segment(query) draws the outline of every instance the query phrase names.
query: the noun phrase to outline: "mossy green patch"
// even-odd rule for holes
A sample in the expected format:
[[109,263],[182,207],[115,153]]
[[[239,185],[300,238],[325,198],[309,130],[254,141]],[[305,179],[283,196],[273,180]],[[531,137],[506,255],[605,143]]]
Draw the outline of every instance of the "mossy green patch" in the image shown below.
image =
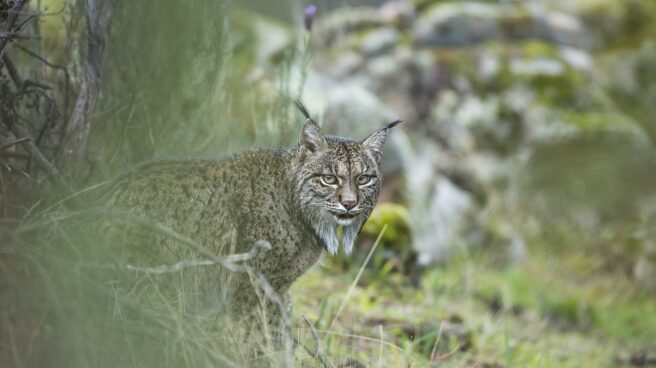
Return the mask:
[[634,123],[634,121],[623,114],[615,112],[588,112],[568,111],[564,113],[564,121],[570,123],[587,132],[591,132],[607,130],[613,130],[631,132],[638,132],[642,129]]
[[385,226],[387,226],[386,230],[381,239],[381,246],[399,251],[409,246],[412,235],[409,214],[407,208],[403,205],[392,203],[382,203],[376,206],[376,207],[363,227],[362,231],[362,235],[375,239]]

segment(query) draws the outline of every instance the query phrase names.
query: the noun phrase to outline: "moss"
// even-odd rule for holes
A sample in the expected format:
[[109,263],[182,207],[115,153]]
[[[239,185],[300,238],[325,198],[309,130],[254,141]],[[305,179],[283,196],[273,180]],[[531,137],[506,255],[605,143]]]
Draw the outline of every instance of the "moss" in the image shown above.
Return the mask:
[[[600,83],[608,94],[609,100],[616,108],[640,123],[645,131],[651,136],[652,140],[656,139],[656,125],[652,124],[653,117],[656,112],[656,107],[652,102],[656,97],[656,47],[653,42],[646,41],[637,49],[606,52],[601,56],[597,73]],[[656,31],[652,36],[656,36]]]
[[441,48],[434,50],[435,60],[449,72],[449,74],[456,75],[462,75],[468,78],[472,82],[476,82],[478,78],[476,78],[477,66],[476,58],[480,49],[472,47],[473,48]]
[[530,12],[523,8],[517,7],[511,14],[506,14],[498,19],[500,28],[502,29],[504,34],[512,37],[516,37],[521,34],[525,32],[525,30],[532,28],[535,22],[535,17]]
[[534,90],[538,91],[538,96],[541,101],[552,106],[571,106],[577,102],[577,98],[581,90],[580,86],[585,85],[584,77],[579,73],[569,68],[561,75],[556,76],[544,75],[538,75],[530,78],[529,83]]
[[[49,13],[48,16],[39,17],[39,33],[41,46],[44,57],[54,64],[63,65],[67,62],[65,52],[67,48],[66,43],[66,28],[71,20],[71,15],[69,11],[63,11],[69,4],[64,0],[44,0],[40,2],[28,2],[29,7],[40,12]],[[82,32],[83,28],[83,21],[78,23],[75,29],[69,32]],[[38,4],[41,8],[37,9]]]
[[589,0],[575,2],[577,12],[585,22],[591,34],[600,35],[600,40],[604,49],[624,49],[637,47],[645,40],[652,38],[656,32],[656,24],[652,21],[656,15],[656,3],[652,1],[628,1],[624,2],[611,0]]
[[[551,44],[540,41],[531,41],[512,43],[506,43],[493,41],[477,47],[463,49],[459,48],[443,48],[435,51],[436,60],[447,69],[451,74],[464,76],[471,82],[476,92],[480,94],[495,93],[509,89],[519,84],[525,84],[536,92],[538,100],[548,106],[575,106],[585,90],[580,87],[589,83],[589,78],[583,73],[573,68],[562,59],[559,48]],[[554,74],[544,73],[537,70],[533,72],[529,71],[523,72],[512,68],[513,62],[523,62],[527,63],[548,62],[562,65],[562,71]],[[499,68],[496,74],[485,80],[481,79],[478,74],[478,60],[483,52],[499,59]]]
[[568,111],[564,113],[564,118],[565,122],[571,123],[584,131],[591,132],[613,129],[622,131],[635,132],[640,129],[633,121],[623,114],[610,112],[590,112]]
[[405,206],[393,203],[382,203],[377,205],[368,220],[364,225],[362,231],[362,235],[371,238],[376,239],[386,224],[387,228],[383,235],[380,246],[400,252],[409,246],[412,236],[409,214]]
[[538,41],[530,40],[520,44],[520,48],[519,51],[523,57],[527,58],[546,57],[559,58],[559,52],[558,48],[554,45],[549,43]]
[[[567,64],[560,56],[558,48],[551,44],[537,41],[528,41],[506,51],[506,61],[501,69],[498,80],[501,85],[508,87],[518,83],[527,83],[532,90],[536,91],[539,100],[549,106],[570,106],[576,102],[582,85],[587,85],[587,77]],[[539,72],[529,73],[521,73],[513,70],[510,66],[513,59],[529,62],[543,61],[561,64],[562,72],[552,74]]]
[[412,0],[412,3],[418,11],[422,11],[436,3],[440,2],[440,0]]

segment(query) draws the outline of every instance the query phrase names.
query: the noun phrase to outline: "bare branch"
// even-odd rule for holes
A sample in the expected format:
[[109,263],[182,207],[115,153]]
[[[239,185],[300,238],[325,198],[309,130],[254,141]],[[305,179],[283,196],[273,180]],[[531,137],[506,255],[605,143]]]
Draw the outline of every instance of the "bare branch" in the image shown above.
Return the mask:
[[[129,264],[125,266],[126,269],[137,272],[152,274],[159,274],[179,272],[180,271],[187,268],[199,266],[203,266],[216,265],[217,263],[211,260],[186,260],[170,265],[163,265],[155,267],[144,267],[134,266]],[[113,266],[109,265],[106,267],[109,268]]]
[[303,314],[302,319],[308,326],[315,341],[317,347],[314,353],[300,341],[296,341],[298,345],[304,348],[306,352],[317,359],[321,363],[323,367],[335,366],[322,351],[322,343],[317,331],[313,323]]
[[[144,273],[155,274],[171,273],[180,271],[187,268],[198,266],[223,265],[226,263],[230,263],[244,262],[252,259],[257,255],[260,250],[267,250],[271,249],[270,243],[263,241],[257,241],[252,249],[245,253],[233,254],[224,257],[223,259],[224,263],[219,263],[214,260],[186,260],[170,265],[163,265],[155,267],[140,267],[127,264],[126,268],[131,271],[142,272]],[[107,267],[115,267],[111,265]]]
[[41,152],[27,132],[20,126],[16,124],[12,124],[11,122],[5,121],[4,123],[13,133],[16,137],[18,139],[27,146],[30,153],[34,158],[37,163],[46,173],[49,176],[57,175],[59,172],[55,166],[50,163],[47,159]]
[[19,91],[23,89],[23,81],[13,63],[7,54],[3,54],[2,56],[2,60],[4,64],[7,68],[7,70],[14,84]]
[[11,33],[20,14],[25,6],[29,0],[17,0],[14,5],[10,11],[5,24],[5,28],[0,34],[0,55],[2,55],[7,43],[12,37]]
[[62,8],[59,11],[55,12],[40,12],[42,11],[32,12],[28,13],[26,17],[14,28],[19,29],[20,29],[31,20],[38,17],[49,16],[54,16],[62,14],[66,8],[67,4],[63,4]]
[[7,32],[3,31],[1,32],[0,33],[0,39],[40,39],[41,37],[37,35],[23,33],[17,32]]
[[15,145],[32,139],[29,137],[23,137],[25,138],[20,138],[8,140],[4,142],[0,143],[0,151]]
[[60,65],[54,64],[50,62],[42,56],[33,51],[30,50],[20,45],[15,45],[15,47],[24,52],[37,59],[45,64],[50,67],[54,69],[62,70],[66,72],[67,70],[65,67]]

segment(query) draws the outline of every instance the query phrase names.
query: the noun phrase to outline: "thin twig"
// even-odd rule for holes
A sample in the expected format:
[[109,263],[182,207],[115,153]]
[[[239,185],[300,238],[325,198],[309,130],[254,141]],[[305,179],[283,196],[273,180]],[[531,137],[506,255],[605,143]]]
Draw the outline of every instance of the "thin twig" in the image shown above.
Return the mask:
[[[118,267],[123,267],[127,270],[135,272],[150,274],[159,274],[179,272],[180,271],[187,268],[199,266],[224,265],[224,264],[212,260],[202,259],[193,259],[191,260],[184,260],[171,265],[162,265],[154,267],[144,267],[127,264],[123,266],[118,265]],[[259,250],[267,250],[268,248],[260,244],[264,243],[269,244],[266,242],[257,242],[255,246],[252,249],[245,253],[241,253],[225,256],[224,260],[228,263],[233,263],[247,261],[255,257]],[[104,264],[89,262],[83,262],[75,261],[85,267],[100,269],[116,269],[118,264],[110,263]]]
[[378,366],[382,366],[383,362],[384,342],[384,336],[383,325],[381,324],[379,324],[379,329],[380,339],[381,343],[379,349],[379,353]]
[[311,321],[307,318],[308,317],[304,315],[303,314],[302,319],[308,326],[310,330],[312,335],[314,338],[317,345],[317,350],[316,355],[318,356],[320,353],[322,349],[322,344],[315,327]]
[[454,354],[461,349],[461,345],[458,343],[457,343],[455,348],[451,351],[439,356],[433,357],[433,359],[437,359],[439,361],[443,360],[450,356]]
[[35,144],[27,132],[24,131],[22,127],[16,124],[12,124],[9,122],[4,122],[13,132],[17,139],[24,139],[23,143],[27,145],[29,151],[41,168],[45,171],[48,176],[55,176],[59,174],[59,172],[56,167],[51,164]]
[[5,39],[10,39],[14,38],[15,39],[41,39],[41,37],[37,35],[21,33],[19,32],[8,32],[2,31],[4,32],[0,32],[0,38]]
[[437,336],[434,344],[431,350],[430,357],[430,361],[433,361],[437,352],[437,348],[439,343],[440,342],[443,330],[444,322],[441,322],[439,327]]
[[0,150],[3,150],[10,147],[15,145],[32,139],[30,137],[26,137],[24,138],[20,138],[8,140],[4,142],[0,143]]
[[[217,263],[211,260],[186,260],[170,265],[163,265],[155,267],[144,267],[134,266],[129,264],[125,266],[126,269],[132,271],[151,274],[160,274],[177,272],[190,267],[201,266],[216,265]],[[111,267],[111,265],[107,265],[107,268]]]
[[52,63],[42,56],[35,52],[27,48],[17,44],[15,47],[24,52],[37,59],[45,64],[50,67],[54,69],[62,70],[67,73],[67,70],[65,66],[54,64]]
[[25,171],[18,168],[14,168],[14,167],[6,163],[3,163],[3,164],[5,168],[8,172],[16,172],[20,174],[24,177],[29,179],[30,177],[30,175]]
[[7,19],[6,20],[4,32],[0,32],[0,55],[2,55],[7,43],[11,38],[5,34],[11,33],[17,20],[19,15],[29,0],[17,0],[12,8],[9,12]]
[[335,367],[334,363],[323,353],[322,342],[314,325],[304,314],[302,319],[308,326],[314,339],[317,346],[316,352],[312,353],[305,345],[299,343],[308,353],[313,356],[325,367],[331,366]]
[[23,81],[13,63],[7,54],[3,54],[2,56],[2,60],[4,64],[7,68],[8,73],[17,89],[17,90],[22,91],[24,86]]
[[[296,344],[297,345],[303,348],[307,353],[309,355],[317,359],[321,365],[325,368],[329,367],[328,366],[321,355],[317,355],[311,351],[312,350],[305,345],[298,339],[297,338],[293,338],[293,340]],[[334,367],[335,367],[333,363],[332,365]]]
[[[127,270],[152,274],[160,274],[177,272],[189,267],[213,265],[221,264],[213,260],[184,260],[171,265],[162,265],[155,267],[144,267],[134,266],[129,264],[125,266]],[[263,241],[258,241],[248,252],[228,255],[223,257],[223,261],[227,263],[232,263],[245,262],[254,258],[260,250],[267,250],[271,249],[270,243]],[[108,267],[116,267],[113,265],[108,265]]]
[[[13,132],[17,139],[26,144],[28,148],[28,151],[34,158],[40,167],[45,171],[48,176],[57,175],[58,171],[41,152],[30,136],[20,125],[10,121],[5,121],[4,124]],[[6,54],[2,54],[2,58],[4,65],[6,65],[10,75],[16,86],[22,92],[29,84],[23,81],[13,63]],[[39,83],[28,81],[30,85],[34,85],[38,87],[42,87]]]
[[[24,81],[24,90],[31,86],[38,87],[39,89],[46,90],[50,90],[53,88],[52,87],[44,83],[27,79],[27,80]],[[47,95],[43,94],[40,90],[39,92],[43,97],[47,97]]]

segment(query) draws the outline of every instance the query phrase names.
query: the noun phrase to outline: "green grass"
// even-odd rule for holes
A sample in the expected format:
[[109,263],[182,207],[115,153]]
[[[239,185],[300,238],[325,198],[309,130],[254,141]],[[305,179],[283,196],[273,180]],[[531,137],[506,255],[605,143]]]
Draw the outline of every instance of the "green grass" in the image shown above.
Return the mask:
[[[352,356],[367,365],[376,365],[381,353],[386,366],[410,365],[415,366],[454,366],[553,367],[593,367],[616,366],[616,359],[625,359],[634,353],[656,348],[656,297],[641,294],[625,276],[598,268],[581,270],[577,267],[586,254],[569,251],[567,257],[536,250],[521,264],[503,269],[490,264],[484,252],[479,251],[469,258],[462,257],[446,265],[425,270],[421,287],[415,290],[408,287],[404,276],[396,274],[356,287],[339,319],[323,337],[335,356]],[[339,274],[329,264],[303,277],[294,287],[295,317],[305,315],[319,326],[325,325],[326,313],[320,314],[319,310],[333,310],[342,302],[346,290],[353,280],[353,273]],[[380,336],[384,336],[385,350],[380,349]]]

